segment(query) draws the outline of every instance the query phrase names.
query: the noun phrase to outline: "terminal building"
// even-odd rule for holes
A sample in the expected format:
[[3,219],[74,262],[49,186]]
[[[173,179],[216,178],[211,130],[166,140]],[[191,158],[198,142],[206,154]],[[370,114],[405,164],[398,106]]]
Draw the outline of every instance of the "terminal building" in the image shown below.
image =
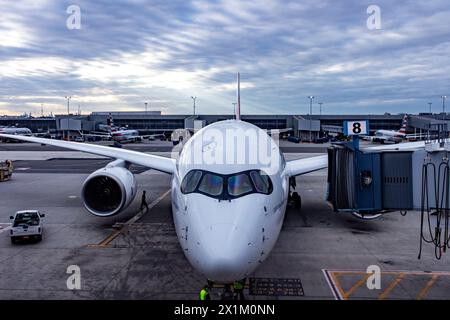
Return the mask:
[[[18,117],[6,116],[0,116],[0,126],[11,127],[27,127],[34,133],[50,133],[56,137],[61,137],[64,131],[81,132],[87,133],[98,130],[99,125],[106,124],[108,117],[112,116],[114,125],[138,130],[142,134],[152,134],[161,133],[169,135],[176,129],[189,129],[194,128],[194,123],[200,123],[204,126],[215,122],[234,118],[233,114],[223,115],[192,115],[162,114],[158,111],[151,111],[147,112],[94,112],[88,115],[57,115],[53,117],[36,117],[22,116]],[[337,135],[342,134],[344,121],[357,120],[369,120],[371,135],[377,130],[399,130],[402,124],[403,114],[365,115],[241,115],[242,120],[249,122],[263,129],[269,130],[274,129],[291,129],[291,134],[306,140],[314,139],[326,135]],[[436,132],[438,131],[448,136],[450,129],[450,114],[424,114],[408,116],[408,133]]]

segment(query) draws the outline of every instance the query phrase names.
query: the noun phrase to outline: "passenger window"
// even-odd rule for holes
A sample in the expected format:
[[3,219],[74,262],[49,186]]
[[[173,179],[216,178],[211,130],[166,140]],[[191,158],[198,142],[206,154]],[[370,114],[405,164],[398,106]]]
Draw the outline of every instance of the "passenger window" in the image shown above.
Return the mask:
[[183,180],[181,187],[181,191],[184,193],[189,193],[194,192],[199,182],[203,172],[196,170],[193,171],[190,171],[185,177]]
[[254,184],[257,191],[261,193],[267,194],[271,193],[271,188],[270,179],[268,175],[261,171],[251,171],[250,174],[252,180]]
[[233,196],[239,196],[253,191],[253,188],[249,178],[247,174],[241,173],[243,174],[239,174],[229,177],[228,180],[228,193]]
[[205,173],[198,189],[199,191],[212,196],[218,196],[222,194],[223,190],[223,178],[220,176],[209,173]]

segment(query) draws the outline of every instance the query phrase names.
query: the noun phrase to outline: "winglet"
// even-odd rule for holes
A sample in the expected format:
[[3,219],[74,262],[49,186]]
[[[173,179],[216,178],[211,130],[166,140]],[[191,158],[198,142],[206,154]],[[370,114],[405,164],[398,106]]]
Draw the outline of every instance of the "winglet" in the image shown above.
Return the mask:
[[237,73],[237,107],[235,113],[236,120],[240,120],[240,73]]

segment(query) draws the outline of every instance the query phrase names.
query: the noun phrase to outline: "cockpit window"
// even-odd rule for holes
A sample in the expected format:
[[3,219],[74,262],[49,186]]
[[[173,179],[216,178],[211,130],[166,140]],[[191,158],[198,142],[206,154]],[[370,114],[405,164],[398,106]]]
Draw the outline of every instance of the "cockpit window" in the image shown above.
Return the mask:
[[195,191],[202,175],[202,172],[198,170],[194,170],[189,172],[183,180],[181,187],[182,192],[185,193],[190,193]]
[[263,170],[250,170],[227,175],[210,172],[202,170],[192,170],[186,174],[181,185],[181,192],[185,194],[192,193],[200,193],[210,197],[222,200],[228,200],[254,193],[271,194],[273,190],[273,186],[270,178]]
[[251,171],[250,174],[252,180],[254,184],[257,191],[261,193],[268,194],[271,192],[271,186],[270,179],[268,175],[262,171]]
[[227,190],[228,188],[228,193],[233,196],[238,196],[249,193],[253,191],[253,187],[249,178],[247,174],[243,173],[242,174],[238,174],[230,177],[228,179],[228,184]]
[[208,195],[214,196],[218,196],[222,194],[223,190],[223,179],[221,176],[214,174],[210,173],[206,173],[203,177],[198,189],[199,191]]

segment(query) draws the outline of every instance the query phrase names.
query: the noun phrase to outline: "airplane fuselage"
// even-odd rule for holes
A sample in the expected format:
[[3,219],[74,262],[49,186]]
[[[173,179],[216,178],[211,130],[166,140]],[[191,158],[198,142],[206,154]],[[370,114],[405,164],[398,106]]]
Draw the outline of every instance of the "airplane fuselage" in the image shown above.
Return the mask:
[[[277,240],[283,223],[289,193],[288,176],[285,172],[285,163],[284,158],[278,147],[264,131],[248,123],[234,120],[219,122],[206,127],[195,134],[185,145],[177,162],[177,171],[172,180],[172,212],[179,241],[186,256],[194,268],[201,272],[206,278],[219,282],[231,282],[248,277],[269,255]],[[259,135],[258,145],[250,146],[250,152],[258,152],[258,148],[265,144],[270,144],[270,164],[266,160],[263,165],[247,161],[243,163],[211,163],[206,165],[202,162],[194,163],[192,154],[211,152],[211,153],[226,154],[239,149],[232,145],[234,140],[220,141],[204,137],[213,130],[217,135],[225,137],[228,131],[236,130],[253,131]],[[256,177],[259,170],[265,171],[270,179],[271,188],[270,192],[262,193],[248,191],[241,196],[235,197],[231,196],[226,192],[232,189],[232,193],[246,191],[242,188],[250,188],[247,182]],[[201,176],[197,192],[183,192],[182,183],[187,174],[192,171],[197,171],[197,175]],[[203,179],[219,180],[210,195],[210,190],[203,190]],[[222,184],[223,194],[218,195]],[[236,186],[236,181],[240,182],[243,186]]]
[[118,130],[120,131],[115,131],[111,132],[111,138],[116,141],[121,142],[136,141],[140,139],[139,132],[136,130]]

